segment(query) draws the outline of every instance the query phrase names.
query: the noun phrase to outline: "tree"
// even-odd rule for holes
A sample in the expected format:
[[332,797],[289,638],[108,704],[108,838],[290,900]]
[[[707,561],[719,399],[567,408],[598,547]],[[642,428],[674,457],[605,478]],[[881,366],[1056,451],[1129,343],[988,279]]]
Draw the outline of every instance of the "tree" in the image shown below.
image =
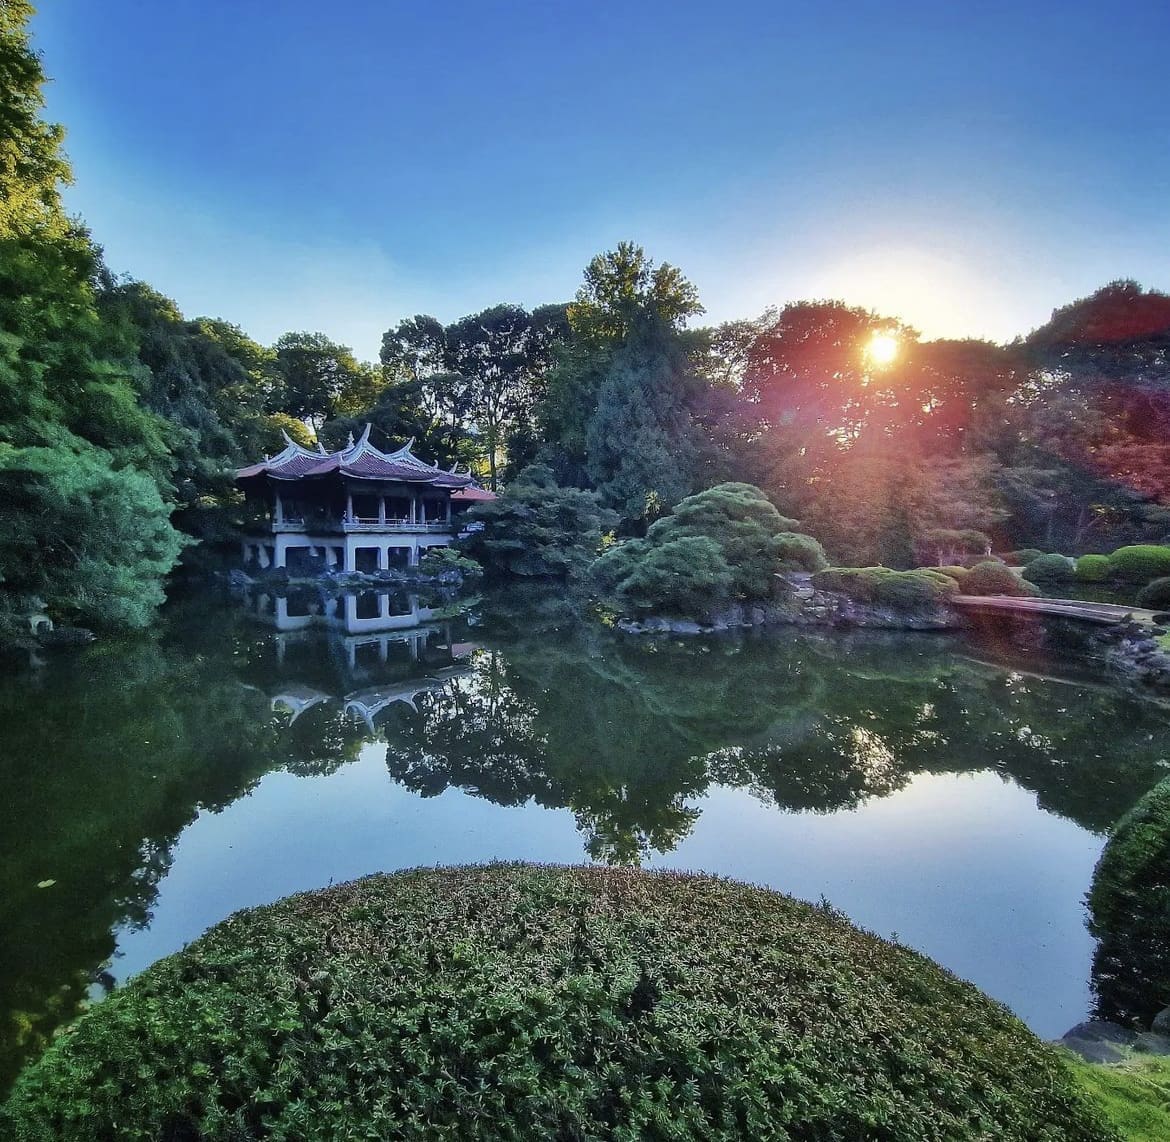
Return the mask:
[[329,416],[358,412],[373,404],[379,386],[377,373],[369,366],[358,362],[349,348],[334,342],[324,333],[286,333],[275,343],[276,368],[280,381],[280,410],[311,422],[318,429]]
[[20,595],[40,597],[51,612],[105,627],[144,627],[163,598],[162,580],[176,563],[183,541],[169,523],[169,511],[150,477],[128,468],[114,469],[107,454],[58,429],[45,447],[16,447],[0,443],[0,561],[6,590]]
[[[451,435],[458,433],[478,439],[493,489],[497,486],[501,455],[509,450],[513,433],[528,441],[533,431],[534,412],[542,378],[553,362],[555,347],[567,331],[564,305],[546,305],[530,312],[517,305],[502,304],[465,317],[445,327],[432,317],[421,315],[405,320],[384,335],[381,356],[386,381],[414,383],[434,421],[447,424]],[[527,441],[522,446],[527,453],[535,451]]]
[[5,490],[1,506],[0,579],[9,595],[39,593],[57,614],[80,614],[116,624],[142,625],[151,606],[162,599],[161,586],[146,581],[169,570],[180,545],[158,488],[169,489],[172,462],[163,421],[139,403],[139,384],[144,380],[132,337],[102,321],[96,303],[97,286],[108,276],[86,230],[63,211],[58,190],[71,174],[61,149],[63,131],[40,118],[44,77],[38,57],[29,49],[26,27],[32,5],[14,0],[0,6],[0,442]]
[[522,471],[513,484],[494,501],[478,504],[467,513],[468,535],[460,544],[461,550],[479,562],[489,576],[564,578],[576,576],[586,571],[601,547],[604,534],[616,525],[616,516],[602,506],[596,493],[556,486],[550,470],[540,465]]
[[647,316],[656,317],[674,330],[681,330],[689,317],[703,312],[696,289],[677,268],[667,263],[657,267],[641,246],[624,240],[614,250],[595,256],[585,268],[584,281],[568,311],[568,320],[575,336],[589,344],[620,345]]

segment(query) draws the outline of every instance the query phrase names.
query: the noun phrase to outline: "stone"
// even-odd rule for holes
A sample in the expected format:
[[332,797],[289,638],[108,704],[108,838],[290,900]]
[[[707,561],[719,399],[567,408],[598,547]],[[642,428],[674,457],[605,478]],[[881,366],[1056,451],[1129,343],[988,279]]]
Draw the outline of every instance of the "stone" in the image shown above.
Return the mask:
[[1075,1025],[1056,1043],[1089,1062],[1100,1063],[1118,1062],[1128,1057],[1131,1048],[1138,1038],[1138,1033],[1118,1024],[1102,1020],[1091,1020]]
[[1164,1008],[1155,1015],[1151,1023],[1151,1031],[1161,1035],[1170,1035],[1170,1007]]
[[1134,1051],[1161,1056],[1170,1056],[1170,1035],[1151,1032],[1140,1032],[1133,1043]]

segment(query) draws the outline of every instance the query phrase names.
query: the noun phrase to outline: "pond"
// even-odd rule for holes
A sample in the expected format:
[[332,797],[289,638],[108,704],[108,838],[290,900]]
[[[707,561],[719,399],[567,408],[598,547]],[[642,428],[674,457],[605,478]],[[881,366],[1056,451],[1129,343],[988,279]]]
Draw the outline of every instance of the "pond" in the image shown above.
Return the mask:
[[1084,899],[1109,826],[1170,769],[1166,715],[1104,686],[979,658],[985,652],[951,636],[773,630],[740,635],[644,640],[620,634],[550,592],[515,591],[481,600],[453,619],[410,598],[350,598],[322,611],[295,599],[236,604],[209,594],[170,604],[155,630],[132,639],[106,641],[0,677],[0,1016],[2,1077],[8,1077],[81,1007],[240,908],[384,869],[499,859],[625,862],[719,873],[834,905],[858,924],[922,951],[1008,1005],[1043,1037],[1057,1037],[1093,1007],[1093,942],[1086,929]]

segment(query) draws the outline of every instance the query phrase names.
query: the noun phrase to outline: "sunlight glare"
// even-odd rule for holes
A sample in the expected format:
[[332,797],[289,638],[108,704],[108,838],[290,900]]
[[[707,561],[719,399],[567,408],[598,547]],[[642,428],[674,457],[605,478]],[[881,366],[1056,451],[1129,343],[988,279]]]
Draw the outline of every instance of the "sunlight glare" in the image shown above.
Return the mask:
[[897,356],[899,345],[897,338],[889,333],[875,333],[871,338],[866,348],[866,356],[875,366],[884,367],[892,363]]

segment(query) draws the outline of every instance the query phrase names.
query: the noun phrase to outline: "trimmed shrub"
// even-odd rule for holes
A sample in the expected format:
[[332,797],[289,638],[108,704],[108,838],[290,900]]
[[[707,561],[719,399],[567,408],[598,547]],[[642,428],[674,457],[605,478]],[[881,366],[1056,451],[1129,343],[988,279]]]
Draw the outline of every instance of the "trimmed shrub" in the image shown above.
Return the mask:
[[968,574],[970,569],[960,565],[946,565],[942,566],[919,568],[919,570],[932,571],[946,576],[954,580],[959,586],[962,592],[964,582]]
[[1130,582],[1145,583],[1157,578],[1170,576],[1170,547],[1154,545],[1135,545],[1119,548],[1108,557],[1111,574]]
[[1024,567],[1022,574],[1025,579],[1035,583],[1046,583],[1069,582],[1074,579],[1076,571],[1075,561],[1068,557],[1057,554],[1047,554],[1034,559]]
[[728,598],[733,584],[733,576],[718,545],[707,537],[692,536],[672,540],[659,546],[650,546],[639,555],[624,553],[630,564],[628,573],[619,580],[613,592],[623,609],[644,612],[662,612],[691,617],[704,615],[713,606]]
[[778,533],[792,532],[797,522],[782,515],[759,488],[745,483],[724,483],[686,498],[648,529],[646,538],[655,548],[680,538],[702,537],[709,539],[718,545],[733,577],[732,594],[746,599],[765,598],[772,592],[779,556]]
[[843,594],[859,602],[905,610],[916,610],[939,605],[958,592],[957,583],[952,577],[930,569],[899,571],[883,567],[865,568],[829,568],[814,575],[811,581],[814,587],[821,590]]
[[798,571],[817,572],[828,567],[829,561],[822,545],[811,535],[786,531],[773,536],[777,546],[777,571]]
[[1170,576],[1152,580],[1137,596],[1138,606],[1158,610],[1170,608]]
[[1006,562],[1012,565],[1019,566],[1025,566],[1047,553],[1037,549],[1021,549],[1019,550],[1006,553],[1003,557]]
[[1039,590],[1032,584],[1022,579],[1019,574],[1003,563],[987,561],[969,570],[961,585],[963,593],[971,595],[1005,595],[1021,597],[1033,597],[1040,594]]
[[1076,562],[1076,577],[1078,581],[1088,583],[1097,583],[1107,581],[1110,576],[1110,566],[1109,557],[1098,554],[1087,554],[1079,557]]
[[35,1142],[107,1138],[293,1138],[307,1142],[333,1138],[621,1139],[852,1138],[1102,1142],[1110,1136],[1056,1055],[1000,1004],[913,951],[858,930],[837,914],[770,891],[710,877],[616,869],[497,865],[380,875],[236,914],[180,953],[158,963],[87,1014],[20,1078],[0,1120],[4,1136]]

